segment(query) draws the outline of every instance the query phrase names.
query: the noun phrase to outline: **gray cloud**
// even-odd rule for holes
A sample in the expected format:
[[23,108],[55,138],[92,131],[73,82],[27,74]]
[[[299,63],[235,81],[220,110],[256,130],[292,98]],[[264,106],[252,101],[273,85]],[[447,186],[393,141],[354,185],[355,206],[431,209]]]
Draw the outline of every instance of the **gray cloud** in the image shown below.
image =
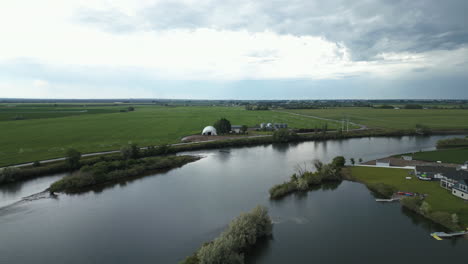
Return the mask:
[[137,22],[124,15],[119,16],[115,9],[105,13],[87,12],[80,20],[98,25],[107,30],[118,31],[125,31],[139,28],[131,23],[144,23],[147,27],[146,30],[191,29],[202,27],[237,30],[244,29],[254,32],[269,30],[282,34],[322,36],[331,41],[343,44],[350,49],[354,60],[369,60],[376,59],[375,55],[384,52],[422,52],[441,49],[453,49],[468,43],[468,22],[465,13],[468,8],[468,1],[464,0],[356,0],[352,1],[344,0],[259,0],[255,1],[237,0],[226,0],[224,1],[200,1],[192,5],[171,1],[160,2],[139,11]]

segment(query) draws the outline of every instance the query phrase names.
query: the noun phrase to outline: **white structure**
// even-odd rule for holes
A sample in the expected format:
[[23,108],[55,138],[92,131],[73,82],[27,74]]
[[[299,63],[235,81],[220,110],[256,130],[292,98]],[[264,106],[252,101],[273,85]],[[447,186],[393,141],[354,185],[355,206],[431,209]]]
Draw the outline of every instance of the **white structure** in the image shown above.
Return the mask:
[[454,185],[452,190],[452,194],[456,196],[465,200],[468,200],[468,180],[463,180]]
[[242,126],[240,125],[232,125],[231,127],[231,131],[232,133],[236,133],[238,134],[242,132]]
[[404,155],[402,157],[403,160],[409,161],[413,160],[413,157],[412,156]]
[[208,126],[204,128],[202,132],[202,135],[209,135],[207,136],[213,135],[217,135],[217,131],[216,128],[215,128],[212,126]]
[[388,160],[377,160],[376,162],[376,166],[381,167],[390,167],[390,161]]

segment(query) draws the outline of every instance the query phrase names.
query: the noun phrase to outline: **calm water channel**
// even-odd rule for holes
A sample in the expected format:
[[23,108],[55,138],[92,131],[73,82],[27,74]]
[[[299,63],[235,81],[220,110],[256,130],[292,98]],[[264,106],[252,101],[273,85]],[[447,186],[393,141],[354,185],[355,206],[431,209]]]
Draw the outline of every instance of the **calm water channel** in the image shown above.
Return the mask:
[[61,175],[47,177],[15,185],[0,187],[0,263],[176,263],[194,251],[203,243],[216,237],[234,217],[258,204],[267,206],[275,223],[273,238],[262,243],[247,259],[250,263],[445,263],[449,260],[465,264],[468,247],[468,239],[437,241],[428,236],[430,232],[439,229],[423,219],[401,209],[399,204],[377,204],[368,190],[361,184],[345,181],[338,185],[327,186],[304,195],[294,195],[278,202],[268,201],[268,188],[287,179],[297,163],[317,159],[327,162],[337,155],[368,160],[399,153],[431,149],[442,136],[427,137],[377,138],[367,138],[317,142],[307,142],[294,145],[272,145],[232,149],[222,153],[218,150],[194,152],[206,157],[201,160],[163,174],[145,177],[109,187],[76,195],[61,195],[55,199],[42,199],[26,202],[17,202],[20,198],[42,190]]

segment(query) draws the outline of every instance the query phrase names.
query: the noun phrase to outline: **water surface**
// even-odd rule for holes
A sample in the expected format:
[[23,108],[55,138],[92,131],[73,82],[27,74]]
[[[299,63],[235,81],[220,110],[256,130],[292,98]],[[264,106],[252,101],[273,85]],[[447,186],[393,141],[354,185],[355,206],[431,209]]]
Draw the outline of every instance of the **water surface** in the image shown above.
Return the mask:
[[61,195],[56,199],[41,199],[36,201],[16,204],[0,210],[0,262],[11,263],[174,263],[193,253],[201,244],[216,237],[234,217],[258,204],[267,206],[275,223],[272,240],[263,242],[248,258],[248,263],[374,263],[441,263],[449,259],[464,264],[468,244],[466,240],[446,241],[437,241],[428,236],[432,229],[438,229],[429,222],[401,209],[398,204],[377,204],[367,189],[359,183],[343,182],[338,185],[328,185],[321,189],[302,195],[292,195],[278,202],[268,200],[268,189],[273,185],[288,179],[297,163],[306,162],[317,159],[327,162],[337,155],[344,155],[347,159],[351,158],[368,160],[399,153],[432,149],[440,136],[427,137],[377,138],[365,138],[301,143],[293,145],[270,145],[232,149],[193,152],[206,157],[201,160],[162,174],[141,178],[99,190],[76,195]]

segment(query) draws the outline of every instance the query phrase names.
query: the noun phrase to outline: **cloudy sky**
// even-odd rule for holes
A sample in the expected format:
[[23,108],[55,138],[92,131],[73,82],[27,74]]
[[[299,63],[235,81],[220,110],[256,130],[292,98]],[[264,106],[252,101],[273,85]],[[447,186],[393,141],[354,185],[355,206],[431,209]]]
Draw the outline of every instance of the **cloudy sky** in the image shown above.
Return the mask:
[[22,0],[2,1],[0,7],[0,98],[181,98],[204,99],[267,99],[418,98],[468,98],[468,19],[465,13],[468,8],[468,0],[283,0],[169,0],[44,0],[38,1]]

